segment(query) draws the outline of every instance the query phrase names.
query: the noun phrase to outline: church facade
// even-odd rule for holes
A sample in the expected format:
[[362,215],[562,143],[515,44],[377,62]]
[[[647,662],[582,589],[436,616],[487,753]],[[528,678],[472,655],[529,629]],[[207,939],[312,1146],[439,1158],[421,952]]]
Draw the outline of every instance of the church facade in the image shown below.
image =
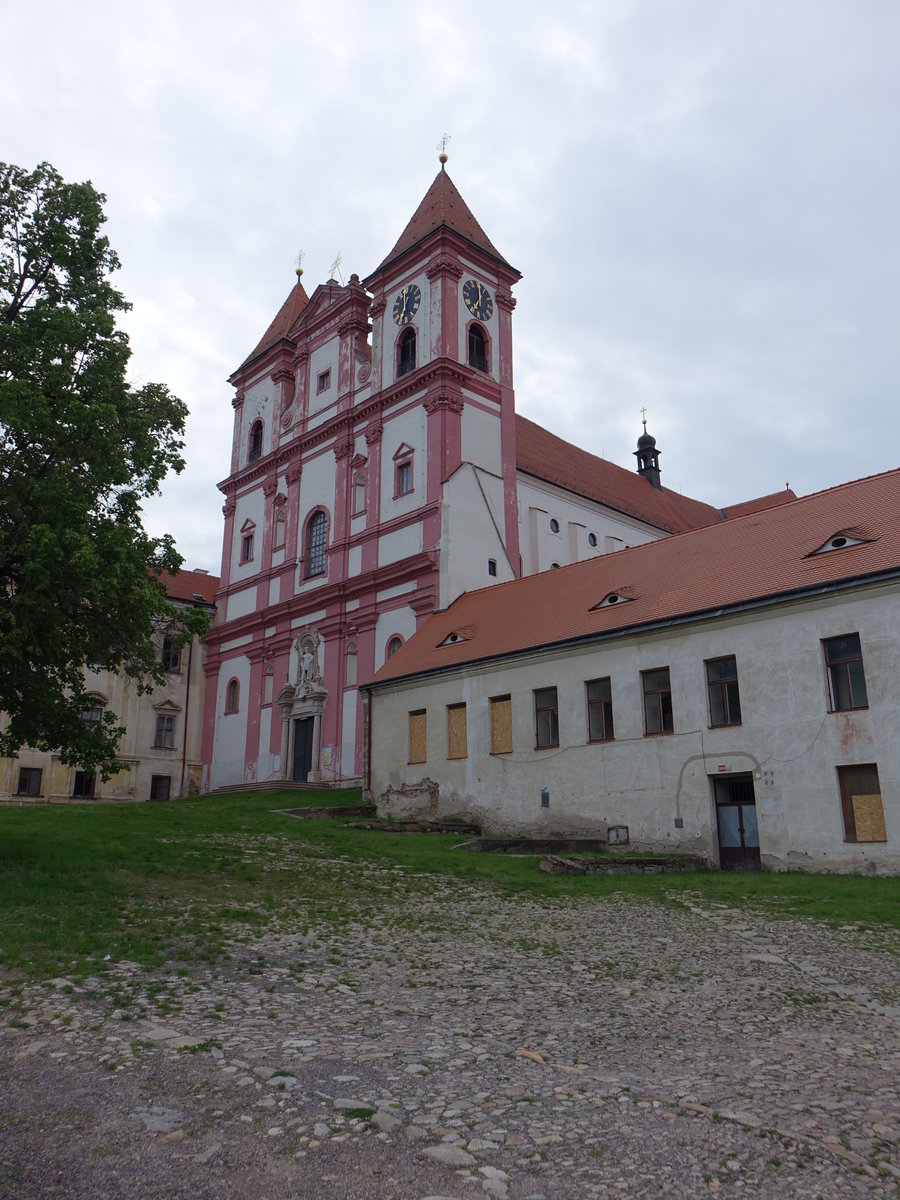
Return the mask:
[[359,689],[429,616],[471,591],[716,522],[723,513],[661,487],[655,443],[646,433],[638,448],[638,470],[632,473],[580,450],[516,414],[513,381],[513,289],[521,274],[497,251],[463,200],[443,165],[393,249],[367,278],[325,282],[308,295],[299,279],[260,342],[232,376],[234,428],[230,473],[223,482],[225,526],[217,621],[207,639],[203,789],[289,780],[332,783],[360,781],[366,725]]

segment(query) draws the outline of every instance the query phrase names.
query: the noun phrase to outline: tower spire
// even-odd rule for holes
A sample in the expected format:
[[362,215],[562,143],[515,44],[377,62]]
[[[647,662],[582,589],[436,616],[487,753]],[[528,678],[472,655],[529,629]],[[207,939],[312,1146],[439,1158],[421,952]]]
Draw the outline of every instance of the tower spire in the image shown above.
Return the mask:
[[637,449],[634,453],[638,461],[637,466],[638,474],[647,479],[655,489],[661,490],[659,462],[659,452],[656,448],[656,439],[647,432],[647,407],[642,407],[641,411],[644,432],[638,437]]

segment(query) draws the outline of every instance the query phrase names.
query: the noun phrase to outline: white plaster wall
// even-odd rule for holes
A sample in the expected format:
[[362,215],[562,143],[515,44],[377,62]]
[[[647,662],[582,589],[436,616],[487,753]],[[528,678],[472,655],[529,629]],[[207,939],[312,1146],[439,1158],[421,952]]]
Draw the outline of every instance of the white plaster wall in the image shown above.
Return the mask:
[[361,570],[362,550],[361,546],[351,546],[348,551],[348,565],[347,570],[349,576],[354,576],[359,574]]
[[[503,527],[503,490],[502,479],[477,470],[465,463],[444,486],[442,521],[442,549],[440,561],[441,586],[440,605],[444,608],[465,591],[483,587],[514,578],[512,567],[507,558],[501,535]],[[497,563],[497,576],[493,577],[488,574],[488,563],[491,558]]]
[[384,664],[388,640],[398,634],[406,643],[416,631],[416,614],[410,606],[402,606],[381,612],[377,618],[375,630],[375,652],[374,661],[376,670]]
[[[573,495],[518,472],[517,481],[520,550],[523,561],[523,574],[530,574],[549,569],[553,561],[562,566],[607,552],[613,548],[606,539],[615,538],[619,543],[618,548],[643,544],[667,535],[660,531],[597,503]],[[561,527],[559,533],[551,533],[549,525],[551,518],[555,518]],[[596,535],[598,544],[595,549],[587,541],[590,532]]]
[[268,589],[269,593],[269,605],[272,606],[279,602],[280,594],[280,580],[274,578],[269,580],[269,585]]
[[[381,520],[386,521],[420,507],[425,502],[427,474],[426,433],[426,414],[420,403],[385,422],[382,442],[381,481]],[[414,450],[413,465],[413,487],[411,492],[394,499],[395,472],[397,466],[393,457],[403,443],[409,446]]]
[[355,760],[358,694],[356,688],[344,691],[343,700],[340,773],[346,779],[355,777]]
[[257,765],[257,781],[263,781],[272,777],[273,773],[273,756],[270,750],[272,717],[272,705],[260,708],[260,736],[259,753]]
[[[235,510],[232,540],[230,584],[237,584],[259,573],[262,563],[263,543],[265,516],[265,497],[261,485],[238,496]],[[242,528],[249,520],[254,526],[253,534],[254,538],[253,557],[248,563],[241,563],[241,543],[244,535]]]
[[[247,733],[247,722],[250,700],[250,661],[244,655],[226,659],[221,663],[217,680],[214,746],[210,774],[210,788],[255,781],[255,773],[251,771],[252,779],[246,776],[244,755]],[[225,714],[225,695],[227,686],[232,677],[239,681],[239,712],[232,714]]]
[[239,437],[240,441],[238,459],[240,469],[248,466],[249,434],[253,423],[258,419],[262,419],[264,428],[262,454],[268,454],[273,446],[273,436],[272,425],[273,419],[274,385],[269,377],[265,377],[255,383],[245,391],[245,398],[242,406]]
[[461,458],[463,462],[469,462],[496,476],[502,476],[502,466],[499,411],[492,413],[469,403],[463,410],[461,421]]
[[499,379],[499,352],[498,348],[499,318],[497,299],[497,276],[484,274],[483,269],[461,259],[464,271],[458,286],[458,348],[459,362],[468,363],[468,327],[473,318],[465,305],[463,298],[463,289],[466,282],[471,278],[482,284],[490,292],[493,303],[493,311],[490,319],[478,321],[488,333],[491,343],[490,364],[491,368],[489,375],[495,379]]
[[417,586],[415,579],[378,591],[376,597],[376,601],[380,603],[386,600],[415,591]]
[[[435,330],[439,330],[439,289],[433,293],[427,277],[423,271],[417,274],[400,278],[385,292],[386,306],[383,316],[381,388],[388,388],[396,379],[397,344],[399,335],[410,326],[416,329],[417,368],[436,356],[433,346]],[[412,321],[401,329],[393,320],[393,308],[400,290],[408,284],[416,284],[419,288],[422,296],[418,311]]]
[[[579,652],[549,654],[374,693],[373,700],[373,791],[378,798],[390,789],[428,779],[439,783],[441,811],[474,814],[492,832],[522,831],[603,836],[609,824],[629,825],[633,847],[717,854],[712,779],[723,771],[753,773],[763,864],[776,869],[900,871],[900,701],[894,685],[900,669],[900,640],[895,617],[900,588],[873,587],[851,599],[835,597],[608,642]],[[887,843],[844,843],[837,765],[877,763],[888,837]],[[860,634],[870,708],[854,713],[829,713],[821,639],[853,632]],[[736,655],[743,724],[710,729],[704,659]],[[675,734],[650,738],[644,737],[640,671],[662,666],[670,668]],[[589,745],[584,681],[606,676],[611,678],[616,741]],[[548,686],[558,688],[560,747],[549,751],[534,749],[533,689]],[[490,756],[489,697],[512,695],[514,753]],[[455,761],[446,758],[446,705],[464,700],[468,703],[469,758]],[[428,712],[428,761],[423,765],[406,765],[408,712],[420,708]],[[550,790],[550,808],[540,808],[540,792],[545,785]]]
[[254,585],[239,592],[229,595],[227,602],[227,620],[232,621],[254,612],[256,608],[257,587]]
[[[311,353],[309,363],[309,381],[308,414],[312,416],[335,404],[338,396],[338,363],[339,339],[335,337]],[[330,386],[321,393],[317,391],[319,377],[326,369],[331,371]]]
[[378,543],[378,558],[379,566],[383,566],[422,552],[423,546],[423,530],[420,521],[380,537]]

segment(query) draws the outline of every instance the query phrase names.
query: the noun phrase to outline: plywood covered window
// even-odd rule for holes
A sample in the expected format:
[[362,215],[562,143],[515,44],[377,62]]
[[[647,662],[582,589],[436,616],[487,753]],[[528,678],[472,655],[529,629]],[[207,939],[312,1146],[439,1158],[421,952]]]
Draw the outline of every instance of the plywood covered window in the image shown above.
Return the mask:
[[467,757],[467,714],[466,703],[448,706],[448,759],[458,759]]
[[873,763],[838,767],[845,835],[845,842],[887,842],[883,805],[877,767]]
[[409,763],[425,763],[427,756],[427,735],[426,710],[418,710],[409,712]]
[[512,753],[513,747],[511,699],[509,695],[495,697],[490,699],[491,743],[491,754]]

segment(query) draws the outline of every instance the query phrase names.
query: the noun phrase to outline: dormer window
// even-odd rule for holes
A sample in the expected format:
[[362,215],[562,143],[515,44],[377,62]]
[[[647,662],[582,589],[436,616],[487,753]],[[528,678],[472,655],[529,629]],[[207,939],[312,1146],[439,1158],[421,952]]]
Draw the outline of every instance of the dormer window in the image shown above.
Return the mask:
[[453,631],[438,645],[443,646],[449,646],[461,643],[467,640],[460,632]]
[[615,591],[611,591],[597,604],[592,607],[591,611],[595,611],[602,608],[618,605],[630,602],[634,598]]
[[398,378],[416,369],[416,330],[408,327],[401,335],[398,344],[398,361],[397,372]]
[[850,532],[846,531],[841,531],[834,535],[823,545],[813,552],[813,555],[825,554],[830,552],[863,544],[865,544],[868,539],[856,536]]
[[468,362],[471,367],[484,372],[488,372],[487,342],[484,331],[480,325],[474,323],[469,327],[468,340]]
[[261,420],[258,420],[253,423],[250,432],[248,454],[248,461],[252,463],[261,457],[263,449],[263,424]]

